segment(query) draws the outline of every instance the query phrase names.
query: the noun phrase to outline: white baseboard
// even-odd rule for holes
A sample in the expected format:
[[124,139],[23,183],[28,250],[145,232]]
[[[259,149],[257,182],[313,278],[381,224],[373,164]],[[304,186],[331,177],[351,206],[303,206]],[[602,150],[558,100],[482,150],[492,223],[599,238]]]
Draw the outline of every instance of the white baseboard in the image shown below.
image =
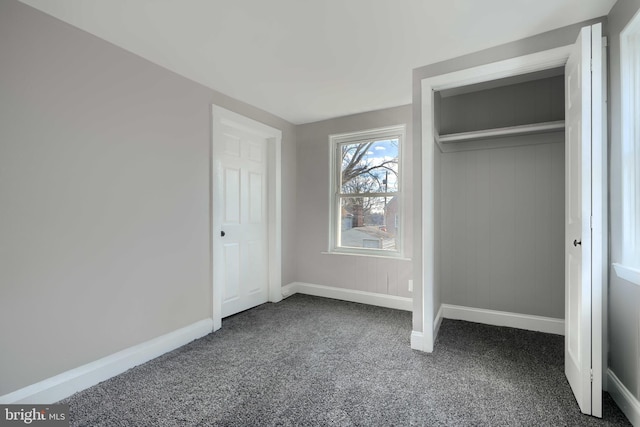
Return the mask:
[[446,304],[442,304],[440,309],[442,312],[442,317],[449,319],[461,320],[492,325],[509,327],[542,332],[559,335],[564,335],[564,319],[561,319],[499,311],[466,307]]
[[434,321],[434,327],[433,340],[435,344],[435,342],[442,322],[443,316],[443,306],[442,303],[436,315],[436,317]]
[[622,411],[627,417],[633,426],[640,427],[640,402],[625,386],[619,379],[614,372],[609,369],[607,373],[608,392]]
[[129,369],[155,358],[212,332],[213,324],[212,319],[205,319],[185,327],[81,366],[7,394],[0,396],[0,404],[24,403],[31,404],[47,404],[56,402],[78,392],[115,376]]
[[416,331],[412,331],[411,336],[411,349],[422,351],[426,351],[424,349],[424,334],[421,332]]
[[297,293],[297,283],[299,282],[293,282],[288,284],[281,287],[282,298],[285,299]]
[[341,300],[378,306],[407,311],[413,311],[413,299],[410,298],[362,291],[298,282],[293,282],[282,287],[282,291],[283,299],[297,293],[336,299]]

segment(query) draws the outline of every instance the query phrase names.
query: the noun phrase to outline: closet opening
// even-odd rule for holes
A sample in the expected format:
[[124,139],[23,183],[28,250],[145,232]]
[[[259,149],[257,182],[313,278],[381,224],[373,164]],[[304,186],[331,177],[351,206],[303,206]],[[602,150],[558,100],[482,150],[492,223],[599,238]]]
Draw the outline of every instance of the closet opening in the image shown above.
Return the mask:
[[564,335],[565,289],[564,264],[565,157],[564,130],[565,109],[564,66],[540,71],[434,92],[434,264],[436,301],[440,301],[441,317],[518,327]]

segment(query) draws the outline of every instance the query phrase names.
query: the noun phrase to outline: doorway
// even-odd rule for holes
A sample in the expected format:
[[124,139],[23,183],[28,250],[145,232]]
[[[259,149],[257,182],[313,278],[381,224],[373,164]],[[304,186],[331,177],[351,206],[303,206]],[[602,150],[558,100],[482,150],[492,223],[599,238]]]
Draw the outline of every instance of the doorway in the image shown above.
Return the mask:
[[[573,306],[582,308],[581,325],[570,324],[571,330],[565,331],[566,336],[578,336],[581,343],[589,342],[589,352],[581,348],[582,354],[579,358],[579,371],[577,375],[567,375],[582,411],[597,416],[601,416],[602,367],[602,332],[603,310],[606,305],[602,288],[607,285],[603,275],[605,262],[606,214],[606,183],[605,178],[606,146],[603,142],[604,109],[602,108],[604,89],[602,71],[597,64],[603,64],[601,44],[601,24],[583,29],[576,44],[430,78],[422,80],[422,200],[422,272],[422,312],[416,311],[416,323],[422,324],[422,331],[413,331],[412,336],[412,348],[432,352],[442,312],[436,258],[437,207],[435,170],[437,166],[435,148],[438,135],[436,101],[435,92],[537,72],[565,66],[569,57],[580,43],[584,49],[587,38],[589,45],[586,50],[590,58],[594,60],[593,83],[593,99],[589,99],[589,116],[594,118],[593,122],[589,121],[589,144],[593,134],[593,152],[597,153],[596,162],[590,164],[589,169],[593,179],[592,193],[589,197],[593,207],[591,218],[587,215],[585,221],[592,227],[588,232],[593,234],[588,258],[592,262],[582,265],[588,274],[583,275],[583,291],[576,295],[582,300]],[[590,393],[575,390],[586,390],[588,385]],[[569,315],[565,307],[565,319]],[[570,290],[565,283],[565,291]],[[590,73],[587,66],[585,72]]]
[[277,302],[281,300],[281,145],[282,135],[281,131],[215,105],[212,109],[211,182],[211,242],[212,264],[212,314],[214,322],[214,331],[221,327],[223,318],[266,302]]

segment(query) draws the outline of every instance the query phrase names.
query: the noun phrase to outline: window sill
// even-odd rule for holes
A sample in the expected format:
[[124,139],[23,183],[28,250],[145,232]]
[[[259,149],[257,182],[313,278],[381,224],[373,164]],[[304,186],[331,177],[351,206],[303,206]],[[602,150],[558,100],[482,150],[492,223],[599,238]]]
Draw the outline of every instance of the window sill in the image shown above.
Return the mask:
[[635,268],[616,263],[613,263],[613,265],[616,275],[620,278],[634,284],[640,286],[640,270]]
[[412,259],[404,257],[400,255],[390,254],[379,254],[357,253],[353,252],[331,251],[325,251],[320,254],[327,255],[341,255],[361,257],[384,258],[382,259],[405,261],[412,261]]

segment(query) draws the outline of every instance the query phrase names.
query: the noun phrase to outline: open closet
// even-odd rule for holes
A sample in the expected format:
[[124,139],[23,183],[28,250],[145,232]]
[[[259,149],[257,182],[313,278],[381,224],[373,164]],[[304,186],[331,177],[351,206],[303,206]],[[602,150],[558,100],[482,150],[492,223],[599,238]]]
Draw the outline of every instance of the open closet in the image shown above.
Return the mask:
[[421,119],[422,215],[422,304],[413,309],[421,328],[412,332],[411,348],[432,352],[442,318],[457,319],[565,334],[565,374],[582,412],[602,417],[602,391],[606,372],[603,368],[606,357],[607,257],[607,192],[606,41],[602,36],[602,23],[582,27],[575,43],[564,46],[421,79]]
[[434,152],[435,228],[435,277],[437,298],[451,318],[456,310],[481,309],[559,319],[564,319],[565,304],[564,267],[565,153],[564,117],[565,112],[564,67],[434,92],[434,129],[436,146]]

